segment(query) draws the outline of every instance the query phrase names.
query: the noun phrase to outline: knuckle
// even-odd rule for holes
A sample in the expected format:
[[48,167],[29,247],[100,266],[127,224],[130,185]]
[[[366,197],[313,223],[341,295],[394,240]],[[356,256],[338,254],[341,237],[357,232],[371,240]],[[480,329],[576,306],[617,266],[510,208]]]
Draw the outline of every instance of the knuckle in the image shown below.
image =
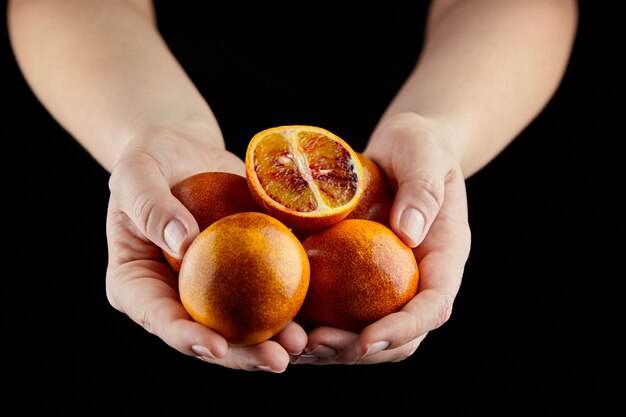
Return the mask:
[[421,194],[426,196],[432,205],[438,208],[442,207],[443,203],[444,195],[444,186],[443,182],[437,180],[433,177],[429,175],[421,175],[416,179],[415,183],[417,187]]
[[122,304],[119,302],[115,288],[116,288],[116,284],[118,280],[117,275],[113,274],[109,271],[107,274],[105,282],[105,291],[107,300],[112,307],[117,311],[124,312]]
[[408,333],[411,337],[416,338],[426,334],[430,331],[440,327],[449,320],[452,314],[454,298],[453,296],[441,294],[435,297],[431,297],[431,301],[429,303],[429,310],[433,312],[427,316],[423,314],[418,314],[417,312],[409,313],[411,326],[407,329]]
[[122,183],[120,173],[119,175],[120,170],[118,169],[114,169],[109,177],[108,184],[109,192],[114,193],[120,188],[121,184]]
[[398,363],[403,361],[407,359],[415,353],[420,343],[419,339],[414,339],[409,342],[396,350],[396,355],[389,361]]
[[152,237],[151,231],[157,230],[158,224],[156,206],[157,208],[157,200],[153,194],[149,193],[144,193],[136,196],[135,200],[133,201],[131,209],[134,215],[135,219],[137,219],[138,225],[145,234]]
[[434,328],[438,328],[447,322],[451,318],[453,306],[453,298],[449,296],[442,297],[440,302],[438,308],[437,316]]
[[418,337],[422,334],[426,333],[429,330],[423,317],[415,314],[409,314],[408,312],[410,320],[407,322],[411,325],[408,330],[408,334],[412,337]]
[[151,315],[148,310],[143,310],[138,314],[134,321],[147,331],[149,333],[154,334],[154,329],[152,323],[152,319]]
[[136,306],[129,306],[128,302],[124,302],[125,299],[124,294],[125,289],[123,284],[124,280],[122,271],[118,271],[115,273],[108,272],[105,283],[105,289],[107,301],[116,310],[124,314],[147,331],[150,333],[154,333],[153,318],[150,309],[140,308]]

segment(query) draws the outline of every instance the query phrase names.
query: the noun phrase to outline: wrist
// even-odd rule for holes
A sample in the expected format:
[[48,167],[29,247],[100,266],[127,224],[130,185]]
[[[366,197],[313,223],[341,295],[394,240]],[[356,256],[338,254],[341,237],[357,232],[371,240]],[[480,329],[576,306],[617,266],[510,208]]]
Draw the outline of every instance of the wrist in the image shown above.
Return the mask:
[[110,172],[122,163],[139,159],[146,159],[158,164],[162,170],[173,171],[181,168],[172,167],[181,161],[189,161],[184,165],[190,167],[206,159],[210,159],[209,155],[225,150],[223,137],[217,124],[189,120],[184,122],[171,122],[138,126],[124,135],[122,144],[105,166]]
[[414,112],[402,112],[383,116],[374,131],[368,144],[368,151],[372,149],[392,149],[389,144],[413,141],[427,142],[439,149],[438,155],[442,155],[464,172],[467,165],[467,154],[463,138],[453,127],[453,125],[441,119],[424,116]]
[[138,150],[144,150],[148,147],[152,148],[152,142],[161,143],[179,144],[180,148],[185,148],[189,147],[208,150],[212,149],[219,150],[225,150],[225,143],[220,128],[214,119],[207,120],[207,117],[190,116],[169,120],[161,120],[157,123],[145,123],[137,124],[123,135],[122,143],[110,166],[114,166],[123,155]]

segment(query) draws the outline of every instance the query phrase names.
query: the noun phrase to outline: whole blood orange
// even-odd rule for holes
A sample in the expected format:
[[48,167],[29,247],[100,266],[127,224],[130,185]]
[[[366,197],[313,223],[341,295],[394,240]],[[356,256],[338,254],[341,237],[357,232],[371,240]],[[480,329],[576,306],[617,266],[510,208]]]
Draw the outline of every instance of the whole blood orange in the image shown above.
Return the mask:
[[243,346],[260,343],[272,337],[284,328],[295,317],[305,298],[310,278],[310,267],[304,248],[297,238],[284,224],[267,214],[256,212],[242,212],[221,218],[202,231],[194,240],[184,256],[179,273],[179,291],[182,304],[194,320],[222,334],[231,344]]
[[[201,231],[216,221],[228,215],[248,211],[261,211],[251,195],[244,176],[226,172],[202,172],[190,176],[173,186],[171,190],[172,194],[179,199],[195,218]],[[175,271],[179,272],[181,260],[173,257],[164,251],[165,258]]]
[[374,221],[362,219],[345,219],[306,238],[302,242],[309,259],[311,271],[309,289],[304,303],[296,320],[308,327],[328,326],[358,332],[370,324],[384,316],[398,311],[417,293],[419,278],[418,266],[412,250],[398,238],[396,234],[386,226]]
[[389,218],[395,194],[385,173],[375,162],[361,153],[357,153],[364,170],[364,191],[357,205],[346,218],[358,218],[372,220],[389,226]]
[[266,212],[297,231],[308,231],[317,230],[335,223],[344,218],[356,207],[363,191],[363,168],[356,152],[341,138],[325,129],[313,126],[301,125],[289,125],[270,128],[257,133],[248,144],[245,161],[246,167],[246,176],[250,190],[258,205]]

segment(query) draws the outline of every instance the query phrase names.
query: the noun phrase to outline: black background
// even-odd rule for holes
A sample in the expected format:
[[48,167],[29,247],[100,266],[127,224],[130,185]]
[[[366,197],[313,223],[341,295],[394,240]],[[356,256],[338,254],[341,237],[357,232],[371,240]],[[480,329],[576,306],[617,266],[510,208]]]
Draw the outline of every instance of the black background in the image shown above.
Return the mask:
[[[104,226],[108,193],[108,174],[52,119],[30,91],[14,62],[4,25],[1,37],[2,138],[3,285],[2,296],[2,406],[9,415],[210,415],[218,412],[317,416],[368,412],[402,415],[574,415],[624,415],[624,402],[624,243],[624,72],[623,9],[605,8],[622,2],[580,2],[580,25],[572,59],[561,86],[540,116],[494,161],[467,181],[473,247],[451,320],[430,334],[412,357],[400,363],[365,366],[293,366],[281,375],[228,370],[181,355],[110,307],[104,289],[107,252]],[[364,35],[345,26],[346,12],[327,7],[300,15],[265,21],[257,18],[260,11],[235,5],[222,16],[205,15],[160,1],[160,25],[165,38],[215,110],[231,149],[241,155],[246,142],[255,132],[272,125],[293,123],[321,125],[350,140],[359,149],[418,51],[408,29],[399,28],[407,13],[424,13],[423,5],[413,10],[367,11],[358,24],[369,29]],[[379,39],[392,29],[401,35],[393,49]],[[305,32],[298,45],[291,45],[289,31],[296,27]],[[337,38],[333,51],[322,50],[318,40]],[[291,66],[306,67],[308,76],[300,79]],[[240,19],[237,25],[227,25],[228,18]]]

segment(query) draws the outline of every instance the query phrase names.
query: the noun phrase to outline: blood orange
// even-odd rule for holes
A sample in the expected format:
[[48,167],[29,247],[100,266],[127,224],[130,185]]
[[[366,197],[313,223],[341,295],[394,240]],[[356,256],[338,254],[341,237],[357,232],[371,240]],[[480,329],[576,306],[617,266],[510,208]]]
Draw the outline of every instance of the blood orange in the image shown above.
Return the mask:
[[317,230],[335,223],[345,218],[356,206],[364,189],[363,168],[357,154],[348,143],[328,130],[313,126],[301,125],[287,125],[267,129],[255,134],[248,145],[245,162],[246,166],[246,176],[251,193],[257,204],[269,214],[297,231],[308,231]]
[[179,274],[179,291],[182,304],[194,320],[222,334],[231,344],[245,346],[263,342],[278,333],[295,317],[305,298],[310,278],[310,267],[304,248],[298,239],[284,224],[267,214],[255,212],[242,212],[223,217],[209,226],[194,239],[183,259]]
[[397,235],[385,225],[374,221],[362,219],[346,219],[337,223],[307,237],[302,243],[309,259],[311,271],[309,289],[304,303],[296,319],[308,327],[329,326],[357,332],[384,316],[398,311],[417,293],[419,278],[418,265],[411,249],[399,239]]
[[360,153],[357,153],[362,164],[364,171],[364,191],[356,207],[346,218],[356,218],[372,220],[389,226],[389,218],[395,194],[389,181],[384,171],[372,160]]
[[[172,187],[172,194],[179,199],[195,218],[201,231],[216,221],[228,215],[248,211],[259,212],[261,210],[252,197],[243,176],[227,172],[203,172],[187,177]],[[165,258],[175,271],[179,272],[181,260],[173,257],[164,251]]]

